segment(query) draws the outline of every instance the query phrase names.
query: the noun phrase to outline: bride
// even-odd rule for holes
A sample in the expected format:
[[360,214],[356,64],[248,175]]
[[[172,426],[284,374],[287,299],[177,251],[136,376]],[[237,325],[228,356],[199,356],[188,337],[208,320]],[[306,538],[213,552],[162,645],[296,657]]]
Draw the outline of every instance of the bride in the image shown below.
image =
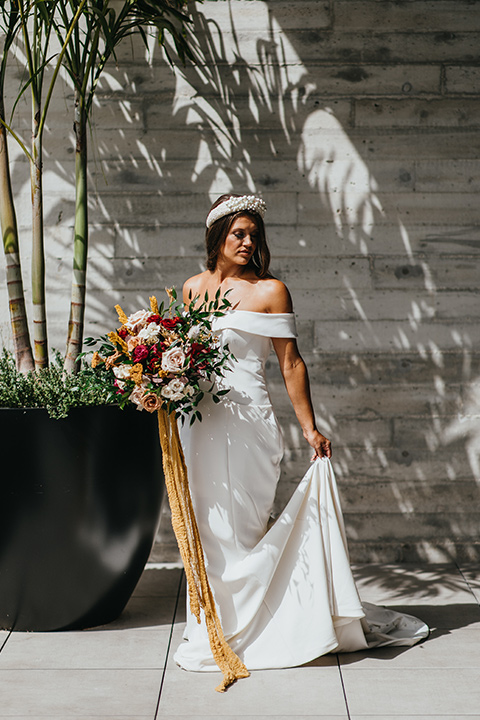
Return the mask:
[[[331,460],[331,442],[317,429],[310,394],[307,369],[297,347],[292,301],[287,287],[269,273],[270,258],[263,221],[266,205],[259,197],[228,194],[217,198],[206,219],[207,270],[187,280],[183,290],[184,303],[226,291],[233,308],[215,321],[214,331],[237,359],[217,384],[230,391],[218,405],[206,398],[202,403],[203,421],[184,428],[182,436],[192,498],[205,556],[208,576],[227,642],[250,670],[289,667],[305,663],[329,652],[352,651],[383,645],[412,645],[428,636],[428,627],[416,618],[364,603],[359,599],[349,564],[345,532]],[[283,439],[265,383],[265,365],[273,344],[287,390],[306,442],[312,447],[312,464],[280,517],[267,532],[283,454]],[[216,670],[205,625],[189,614],[184,640],[175,654],[175,661],[184,669],[194,671]]]

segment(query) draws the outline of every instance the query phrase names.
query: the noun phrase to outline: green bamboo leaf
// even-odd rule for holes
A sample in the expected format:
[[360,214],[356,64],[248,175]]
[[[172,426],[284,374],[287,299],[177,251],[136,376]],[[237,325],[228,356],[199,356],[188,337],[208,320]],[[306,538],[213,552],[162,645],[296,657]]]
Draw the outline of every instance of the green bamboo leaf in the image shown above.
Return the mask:
[[27,156],[31,162],[33,162],[33,158],[31,154],[19,136],[15,132],[11,126],[9,125],[0,117],[0,122],[6,129],[16,141],[23,151]]

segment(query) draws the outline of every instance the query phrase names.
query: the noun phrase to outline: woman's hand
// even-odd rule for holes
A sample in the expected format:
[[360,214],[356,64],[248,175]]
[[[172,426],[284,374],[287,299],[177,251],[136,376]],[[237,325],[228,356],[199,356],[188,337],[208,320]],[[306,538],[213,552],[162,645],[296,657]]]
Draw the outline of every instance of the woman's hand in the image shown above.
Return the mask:
[[312,462],[319,458],[324,457],[331,458],[332,454],[331,441],[316,430],[304,434],[306,440],[310,444],[314,451],[311,461]]

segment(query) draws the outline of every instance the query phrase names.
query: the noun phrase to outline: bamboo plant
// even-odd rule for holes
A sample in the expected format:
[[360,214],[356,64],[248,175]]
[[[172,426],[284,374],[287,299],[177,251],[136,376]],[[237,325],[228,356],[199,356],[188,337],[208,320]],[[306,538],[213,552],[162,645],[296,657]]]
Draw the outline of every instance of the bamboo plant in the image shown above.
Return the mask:
[[[5,129],[18,141],[30,160],[32,196],[32,294],[34,313],[35,368],[40,369],[48,365],[48,347],[45,302],[45,274],[42,175],[42,146],[47,114],[60,68],[64,68],[72,81],[74,92],[75,168],[75,213],[73,247],[73,274],[65,369],[70,372],[78,368],[77,358],[82,348],[85,302],[85,281],[87,265],[88,237],[87,130],[91,115],[94,95],[106,64],[124,38],[137,32],[147,42],[145,26],[153,26],[158,30],[158,42],[165,47],[167,33],[171,37],[178,57],[182,59],[190,53],[184,27],[189,18],[185,13],[186,0],[32,0],[0,0],[0,5],[7,34],[3,49],[0,81],[2,90],[6,75],[7,56],[13,42],[22,34],[22,46],[26,59],[27,80],[21,89],[15,105],[29,86],[32,96],[32,146],[30,152],[5,119],[2,105],[0,101],[0,122],[3,133],[0,137],[0,211],[5,252],[11,256],[7,260],[11,312],[17,368],[27,372],[33,365],[23,294],[15,217],[9,170]],[[45,93],[46,72],[49,65],[54,68]],[[51,50],[53,32],[61,49]]]
[[32,289],[35,369],[41,369],[48,366],[48,349],[45,292],[45,265],[42,180],[43,174],[43,135],[49,105],[67,43],[82,13],[86,0],[77,3],[61,50],[44,101],[43,96],[45,72],[49,63],[50,37],[59,0],[26,1],[19,0],[18,4],[20,14],[23,38],[23,44],[26,56],[32,100],[32,144],[30,160],[31,179],[32,215]]
[[[73,251],[73,269],[70,310],[65,361],[65,371],[73,371],[78,367],[77,358],[82,348],[84,323],[88,248],[88,189],[87,166],[88,162],[87,125],[91,118],[93,100],[101,76],[107,62],[119,44],[127,37],[137,33],[147,42],[145,26],[153,26],[157,29],[159,43],[164,46],[167,30],[181,59],[189,52],[183,29],[187,17],[182,11],[185,5],[185,0],[127,0],[120,5],[109,0],[88,0],[81,24],[76,25],[68,44],[63,63],[74,85],[75,176],[75,190],[76,194]],[[59,10],[54,23],[60,42],[64,42],[63,30],[70,24],[76,3],[72,0],[59,2]]]
[[0,68],[0,219],[6,264],[6,274],[8,298],[14,350],[18,369],[22,372],[28,372],[34,368],[34,364],[26,313],[19,246],[18,228],[11,181],[8,149],[4,94],[8,58],[12,46],[21,28],[20,16],[17,3],[13,0],[0,3],[0,29],[3,34],[3,43]]
[[[7,268],[12,276],[13,289],[9,295],[17,369],[28,372],[33,367],[31,346],[26,317],[20,259],[18,233],[8,158],[7,131],[13,136],[29,159],[30,167],[32,207],[32,292],[34,332],[34,366],[37,371],[48,366],[48,350],[45,295],[45,268],[42,179],[43,169],[43,134],[48,110],[66,47],[64,43],[59,53],[49,58],[50,40],[54,17],[59,0],[18,0],[9,2],[1,1],[3,23],[8,31],[8,44],[5,40],[2,58],[2,91],[5,84],[8,53],[20,34],[26,61],[27,80],[21,87],[13,108],[12,115],[18,102],[28,87],[32,96],[32,135],[31,152],[5,119],[4,102],[0,110],[0,123],[4,134],[2,147],[1,170],[1,191],[0,210]],[[81,16],[86,0],[81,0],[77,6],[66,34],[65,43],[70,38],[73,28]],[[45,72],[54,59],[55,67],[44,98]]]

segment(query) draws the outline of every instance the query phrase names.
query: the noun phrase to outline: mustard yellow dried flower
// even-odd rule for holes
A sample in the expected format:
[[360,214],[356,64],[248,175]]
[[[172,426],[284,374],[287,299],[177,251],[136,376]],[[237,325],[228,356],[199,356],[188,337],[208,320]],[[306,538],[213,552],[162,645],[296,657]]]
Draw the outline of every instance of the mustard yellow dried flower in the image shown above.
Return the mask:
[[137,363],[132,366],[132,367],[130,371],[130,377],[133,382],[137,385],[140,385],[142,381],[143,367],[141,363]]
[[115,307],[116,310],[120,321],[123,326],[127,321],[127,316],[123,310],[120,305],[116,304]]
[[128,354],[128,348],[126,342],[119,336],[117,332],[111,332],[107,335],[112,344],[114,344],[119,345],[124,352]]
[[149,299],[150,301],[150,305],[152,313],[157,314],[155,315],[159,314],[158,302],[155,296],[151,296]]
[[103,362],[103,360],[100,355],[98,351],[94,351],[92,358],[91,363],[92,368],[96,368],[97,366]]

